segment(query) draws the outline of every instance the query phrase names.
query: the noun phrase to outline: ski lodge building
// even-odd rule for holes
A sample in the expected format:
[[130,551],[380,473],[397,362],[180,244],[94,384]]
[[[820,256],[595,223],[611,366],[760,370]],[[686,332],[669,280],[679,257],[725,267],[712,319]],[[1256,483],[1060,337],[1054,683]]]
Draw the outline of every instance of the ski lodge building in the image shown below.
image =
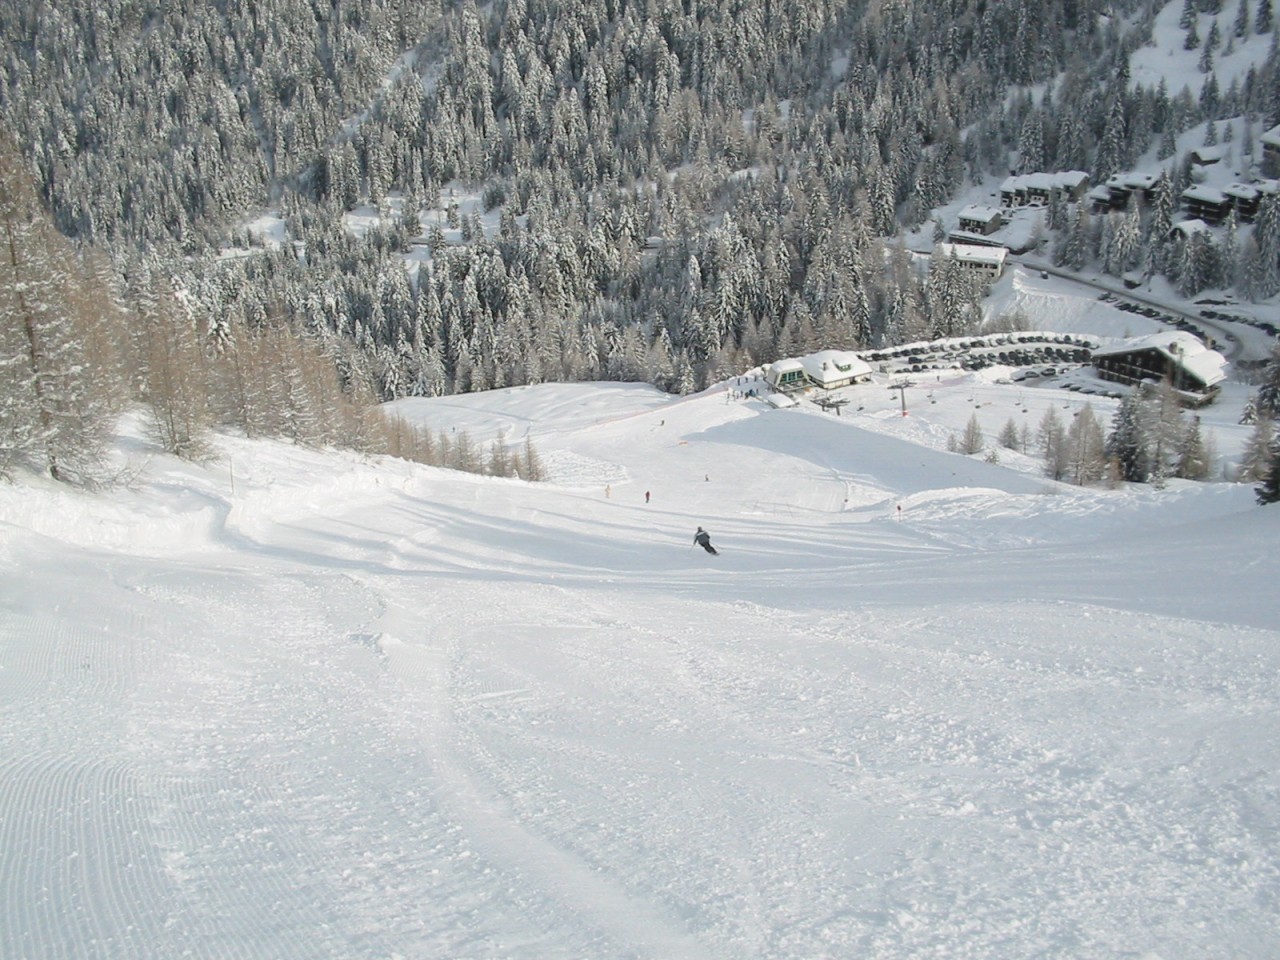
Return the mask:
[[830,390],[869,380],[872,373],[871,365],[852,352],[826,350],[800,358],[783,359],[769,365],[765,373],[765,380],[778,391],[788,392],[801,390],[815,386],[826,390]]
[[1161,382],[1168,379],[1184,400],[1194,406],[1205,406],[1216,397],[1225,378],[1225,358],[1217,351],[1208,348],[1194,335],[1181,331],[1169,331],[1124,341],[1116,345],[1093,350],[1091,357],[1094,368],[1101,379],[1126,385]]

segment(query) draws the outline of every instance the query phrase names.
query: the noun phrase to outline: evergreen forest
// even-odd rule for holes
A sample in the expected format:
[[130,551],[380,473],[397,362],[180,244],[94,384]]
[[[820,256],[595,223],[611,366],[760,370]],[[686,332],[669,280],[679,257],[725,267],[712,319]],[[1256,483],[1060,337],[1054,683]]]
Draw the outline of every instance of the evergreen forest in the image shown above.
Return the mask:
[[[1122,272],[1139,264],[1175,279],[1183,291],[1230,285],[1255,300],[1280,293],[1280,199],[1267,197],[1246,237],[1178,239],[1168,225],[1188,168],[1171,145],[1188,128],[1242,117],[1247,140],[1280,122],[1280,75],[1271,0],[1185,0],[1182,22],[1208,76],[1199,93],[1133,83],[1127,66],[1164,4],[1150,0],[497,0],[202,0],[180,5],[134,0],[0,3],[7,54],[0,64],[0,206],[8,247],[0,308],[8,313],[0,359],[5,401],[0,471],[34,456],[63,475],[91,474],[94,445],[70,440],[71,456],[52,441],[74,408],[77,438],[93,437],[109,411],[143,398],[168,449],[197,457],[207,426],[439,457],[439,438],[408,437],[367,414],[374,402],[549,381],[633,379],[685,394],[759,363],[820,348],[861,349],[974,332],[984,291],[936,256],[928,274],[916,269],[903,237],[964,188],[1019,172],[1083,170],[1098,184],[1158,144],[1171,172],[1151,205],[1106,217],[1055,204],[1046,217],[1058,262]],[[1214,56],[1257,35],[1270,35],[1269,54],[1242,77],[1216,83]],[[285,243],[268,244],[245,225],[266,210],[283,220]],[[459,214],[448,202],[458,185],[482,194],[485,214]],[[356,234],[346,220],[360,206],[378,211],[377,227]],[[424,211],[446,207],[454,243]],[[535,450],[521,469],[537,474]]]

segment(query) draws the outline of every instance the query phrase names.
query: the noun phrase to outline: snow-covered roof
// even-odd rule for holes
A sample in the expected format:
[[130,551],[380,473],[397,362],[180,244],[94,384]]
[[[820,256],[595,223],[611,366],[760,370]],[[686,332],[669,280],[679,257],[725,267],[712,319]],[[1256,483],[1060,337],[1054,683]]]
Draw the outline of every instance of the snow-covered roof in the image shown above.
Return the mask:
[[799,359],[792,358],[787,358],[776,361],[769,366],[769,373],[776,375],[792,371],[806,369]]
[[1203,164],[1210,164],[1219,162],[1225,154],[1223,147],[1215,145],[1216,146],[1203,146],[1196,148],[1192,151],[1192,155],[1196,162]]
[[1237,183],[1233,183],[1222,189],[1222,193],[1226,196],[1234,199],[1249,200],[1256,199],[1259,195],[1259,191],[1256,186],[1248,184]]
[[1175,224],[1171,227],[1171,231],[1177,231],[1188,237],[1195,233],[1201,233],[1210,231],[1209,226],[1202,219],[1194,218],[1181,221]]
[[958,215],[959,220],[975,220],[988,222],[1001,216],[1000,209],[980,204],[970,204],[961,209]]
[[1262,143],[1271,146],[1280,147],[1280,124],[1262,134],[1259,138]]
[[1082,171],[1063,171],[1055,173],[1033,173],[1007,177],[1002,183],[1000,188],[1002,192],[1012,192],[1031,189],[1048,190],[1055,188],[1065,188],[1072,189],[1087,181],[1089,175]]
[[981,263],[998,266],[1002,266],[1008,255],[1008,249],[1001,246],[986,246],[974,244],[962,244],[942,243],[940,246],[943,257],[949,257],[953,256],[957,259],[968,262]]
[[1219,189],[1202,185],[1195,185],[1184,190],[1181,195],[1183,199],[1216,204],[1224,204],[1228,201],[1226,195]]
[[1226,358],[1218,351],[1209,349],[1195,336],[1184,331],[1164,331],[1146,336],[1128,339],[1106,347],[1101,347],[1093,351],[1093,357],[1117,356],[1147,350],[1157,350],[1208,387],[1214,386],[1225,379]]
[[[872,372],[871,366],[855,353],[845,351],[825,350],[801,358],[800,362],[810,377],[818,381],[865,376],[869,376]],[[835,377],[836,372],[841,377]]]
[[1163,172],[1155,172],[1132,171],[1114,175],[1106,181],[1107,186],[1129,190],[1139,189],[1144,190],[1153,189],[1163,178]]
[[1204,349],[1199,353],[1181,359],[1180,365],[1208,387],[1212,387],[1225,380],[1226,376],[1224,368],[1226,363],[1225,357],[1217,351]]

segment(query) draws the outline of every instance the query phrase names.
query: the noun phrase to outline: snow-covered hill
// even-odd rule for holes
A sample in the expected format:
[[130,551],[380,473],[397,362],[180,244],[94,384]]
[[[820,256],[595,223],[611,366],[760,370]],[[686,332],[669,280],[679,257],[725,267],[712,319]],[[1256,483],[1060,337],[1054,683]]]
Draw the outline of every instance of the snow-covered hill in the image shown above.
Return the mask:
[[[125,442],[142,471],[134,486],[96,497],[33,484],[0,488],[0,957],[559,958],[1269,957],[1280,940],[1280,634],[1275,597],[1280,509],[1255,507],[1250,488],[1219,483],[1107,492],[1052,485],[1012,451],[997,465],[944,452],[945,439],[977,411],[987,429],[1086,397],[955,373],[908,392],[909,416],[882,382],[855,389],[842,417],[731,398],[723,389],[677,400],[640,385],[546,385],[397,405],[400,415],[488,440],[533,437],[553,479],[538,485],[225,438],[220,462],[193,468]],[[696,524],[707,526],[722,554],[711,558],[690,543]],[[1238,442],[1223,411],[1221,450]]]

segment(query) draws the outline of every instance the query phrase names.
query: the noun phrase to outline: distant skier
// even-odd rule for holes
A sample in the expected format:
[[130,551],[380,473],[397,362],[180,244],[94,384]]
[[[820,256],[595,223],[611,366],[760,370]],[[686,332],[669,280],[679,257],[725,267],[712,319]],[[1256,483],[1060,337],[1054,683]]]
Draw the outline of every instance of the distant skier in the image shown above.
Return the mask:
[[713,555],[718,555],[718,551],[711,545],[709,534],[699,526],[694,538],[694,543],[702,546],[705,551]]

